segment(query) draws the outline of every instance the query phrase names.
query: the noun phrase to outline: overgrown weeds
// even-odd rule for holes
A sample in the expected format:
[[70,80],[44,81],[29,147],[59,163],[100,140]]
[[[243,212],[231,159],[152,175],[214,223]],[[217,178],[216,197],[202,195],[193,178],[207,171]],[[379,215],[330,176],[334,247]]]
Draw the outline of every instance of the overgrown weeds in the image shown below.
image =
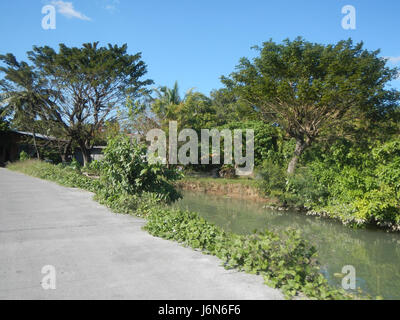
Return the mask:
[[[7,168],[36,177],[56,182],[67,187],[75,187],[94,192],[96,200],[110,208],[115,212],[130,214],[146,218],[147,222],[145,229],[152,235],[175,241],[208,254],[214,255],[221,259],[225,267],[263,276],[266,284],[281,289],[289,298],[300,294],[311,299],[352,299],[351,295],[342,290],[332,288],[318,271],[319,267],[315,248],[300,237],[299,231],[287,230],[282,237],[268,231],[251,235],[239,235],[227,232],[221,228],[210,223],[196,213],[169,208],[166,204],[176,199],[176,195],[169,186],[162,185],[171,183],[167,176],[174,173],[156,170],[150,165],[136,163],[136,155],[140,158],[145,150],[137,146],[133,146],[123,140],[114,144],[114,149],[106,151],[105,162],[101,164],[101,179],[94,179],[82,174],[80,169],[73,166],[55,165],[34,160],[13,163]],[[116,152],[115,148],[128,149],[135,155],[128,155],[124,149]],[[141,190],[137,190],[132,184],[147,185]],[[148,174],[164,182],[149,179]]]

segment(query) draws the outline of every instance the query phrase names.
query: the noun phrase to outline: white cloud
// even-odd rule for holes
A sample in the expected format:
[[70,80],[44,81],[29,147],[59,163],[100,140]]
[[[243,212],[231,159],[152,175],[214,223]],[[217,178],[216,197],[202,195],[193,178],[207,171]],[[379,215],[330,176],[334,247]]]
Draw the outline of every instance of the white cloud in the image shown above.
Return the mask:
[[76,18],[82,20],[90,21],[92,19],[80,12],[75,10],[73,5],[72,2],[66,2],[59,0],[57,1],[52,1],[51,4],[55,6],[58,12],[68,18]]
[[107,5],[106,4],[105,9],[112,12],[116,10],[116,7],[113,5]]
[[120,2],[119,0],[107,0],[107,4],[104,7],[106,10],[112,13],[116,12],[118,10],[118,6]]
[[400,56],[396,57],[386,57],[384,58],[388,59],[389,62],[393,64],[399,64],[400,62]]

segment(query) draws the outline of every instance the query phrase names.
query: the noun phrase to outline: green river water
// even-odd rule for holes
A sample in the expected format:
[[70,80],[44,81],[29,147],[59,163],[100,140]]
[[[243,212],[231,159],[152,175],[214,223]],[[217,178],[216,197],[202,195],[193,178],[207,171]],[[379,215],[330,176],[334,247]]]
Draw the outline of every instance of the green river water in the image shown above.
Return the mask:
[[386,299],[400,299],[400,233],[388,233],[380,230],[370,229],[352,229],[332,220],[311,216],[296,212],[271,210],[264,208],[264,204],[250,201],[185,191],[183,199],[177,202],[175,206],[197,212],[209,221],[227,230],[241,234],[252,233],[255,229],[259,230],[268,229],[278,233],[286,228],[291,227],[301,230],[303,237],[311,242],[318,249],[318,259],[321,264],[321,271],[331,284],[340,286],[342,280],[333,274],[341,272],[343,266],[348,265],[355,266],[357,286],[374,297],[380,296]]

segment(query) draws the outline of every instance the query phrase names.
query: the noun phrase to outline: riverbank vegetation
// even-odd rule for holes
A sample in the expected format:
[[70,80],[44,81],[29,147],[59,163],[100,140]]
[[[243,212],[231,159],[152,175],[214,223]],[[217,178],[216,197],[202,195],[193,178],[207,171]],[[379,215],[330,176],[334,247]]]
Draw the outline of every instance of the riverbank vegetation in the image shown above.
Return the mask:
[[[301,209],[309,213],[336,219],[352,227],[362,227],[368,225],[374,225],[392,231],[400,231],[400,196],[399,192],[400,170],[400,140],[395,138],[386,142],[371,142],[362,146],[358,143],[351,143],[340,141],[323,151],[319,147],[311,149],[305,153],[305,157],[300,161],[301,165],[294,174],[285,174],[285,166],[271,159],[267,159],[263,164],[256,169],[256,177],[250,180],[244,179],[199,178],[189,177],[178,183],[184,189],[224,195],[229,195],[231,190],[238,190],[242,192],[244,197],[249,194],[261,201],[267,201],[276,206],[281,207]],[[284,154],[272,156],[284,158]],[[283,140],[279,142],[284,144],[289,142]]]
[[[394,231],[400,231],[400,203],[399,184],[400,164],[399,141],[400,127],[399,92],[391,87],[391,82],[397,78],[399,70],[388,66],[385,59],[379,57],[379,51],[369,51],[363,48],[363,43],[355,44],[350,40],[330,45],[314,44],[299,38],[292,41],[287,40],[280,44],[270,41],[257,48],[259,55],[251,61],[245,58],[241,59],[235,71],[228,77],[222,77],[224,88],[212,93],[210,98],[198,95],[200,109],[192,106],[192,102],[184,99],[177,104],[166,99],[159,101],[153,112],[157,115],[162,127],[166,127],[169,120],[177,120],[182,128],[192,126],[197,130],[204,128],[254,129],[255,145],[255,179],[261,192],[270,199],[277,199],[281,206],[301,208],[311,213],[333,218],[353,227],[372,225]],[[189,169],[200,171],[208,170],[200,164]],[[201,178],[196,185],[205,185]],[[210,189],[215,186],[215,182],[209,182]],[[225,166],[219,166],[220,173]]]
[[[90,148],[95,144],[106,145],[108,138],[123,134],[143,140],[150,129],[159,128],[168,133],[169,121],[177,121],[178,129],[191,128],[199,134],[202,129],[254,129],[254,179],[262,196],[278,201],[282,206],[302,208],[311,213],[334,218],[350,226],[359,227],[371,224],[394,231],[400,230],[400,137],[400,92],[390,86],[399,74],[399,69],[389,67],[386,59],[379,56],[379,50],[371,51],[365,49],[363,43],[354,44],[351,40],[326,45],[308,42],[303,37],[277,43],[271,40],[255,48],[258,54],[251,60],[243,57],[233,73],[221,78],[223,87],[207,95],[191,89],[184,96],[180,95],[177,82],[173,87],[148,88],[152,81],[144,78],[147,69],[139,54],[129,54],[126,45],[101,47],[96,43],[71,48],[61,44],[58,51],[48,47],[35,47],[28,54],[30,64],[16,59],[13,54],[0,55],[0,71],[4,76],[1,82],[0,130],[16,129],[31,132],[37,158],[47,158],[53,162],[69,163],[78,149],[85,163],[90,164]],[[187,173],[199,173],[233,179],[238,164],[227,165],[221,164],[191,164],[179,169]],[[35,137],[35,132],[51,137],[43,146]],[[167,167],[171,169],[176,165],[167,163]],[[216,151],[210,149],[210,158]]]
[[[93,166],[92,171],[97,170],[98,178],[90,177],[84,174],[87,169],[76,166],[60,164],[56,165],[36,160],[27,160],[10,164],[7,168],[36,177],[56,182],[64,186],[81,188],[95,193],[95,199],[111,208],[114,212],[125,213],[146,218],[147,222],[144,228],[152,235],[175,241],[208,254],[216,255],[227,269],[234,268],[245,272],[262,275],[268,285],[279,288],[289,297],[296,297],[312,299],[350,299],[355,297],[342,290],[330,287],[320,272],[315,248],[300,237],[298,232],[290,228],[280,236],[268,231],[261,232],[250,235],[239,235],[228,232],[206,221],[197,213],[171,208],[165,205],[179,198],[179,193],[171,183],[181,175],[173,169],[163,170],[156,164],[150,164],[145,161],[139,161],[145,153],[145,146],[133,143],[124,137],[118,137],[111,140],[105,152],[105,160]],[[139,184],[143,188],[136,188]]]
[[[226,266],[261,274],[291,296],[301,291],[311,298],[329,298],[348,297],[345,293],[330,289],[315,268],[312,248],[292,232],[288,232],[285,239],[268,232],[247,236],[238,236],[225,232],[192,213],[163,207],[181,196],[174,184],[184,173],[222,176],[219,185],[229,185],[239,164],[215,164],[202,164],[200,159],[184,167],[171,163],[150,165],[145,158],[146,144],[135,144],[136,139],[144,141],[148,130],[156,128],[168,133],[169,123],[176,120],[179,130],[190,128],[200,135],[202,129],[254,129],[254,173],[250,180],[238,179],[236,185],[251,191],[256,186],[262,197],[273,199],[281,206],[302,208],[311,213],[334,218],[350,226],[359,227],[371,224],[394,231],[400,231],[400,92],[390,87],[399,74],[398,68],[391,68],[379,52],[365,49],[363,43],[355,44],[350,40],[324,45],[298,38],[277,43],[271,40],[256,48],[257,54],[253,60],[242,58],[233,73],[221,78],[223,87],[207,95],[192,89],[181,97],[177,83],[172,87],[148,88],[154,81],[144,78],[147,68],[139,53],[129,55],[127,45],[102,47],[97,43],[87,43],[79,47],[67,47],[61,43],[58,51],[48,47],[35,47],[27,55],[30,62],[18,61],[13,54],[0,55],[0,71],[3,76],[0,81],[0,132],[13,129],[30,132],[35,152],[27,156],[51,161],[55,164],[30,161],[11,164],[9,168],[71,187],[77,187],[94,192],[97,200],[115,211],[148,217],[147,230],[153,234],[175,240],[220,257]],[[106,146],[102,162],[91,162],[90,150],[96,144]],[[79,151],[82,156],[83,167],[73,158]],[[37,133],[48,138],[43,143],[34,138]],[[210,149],[209,159],[216,151]]]

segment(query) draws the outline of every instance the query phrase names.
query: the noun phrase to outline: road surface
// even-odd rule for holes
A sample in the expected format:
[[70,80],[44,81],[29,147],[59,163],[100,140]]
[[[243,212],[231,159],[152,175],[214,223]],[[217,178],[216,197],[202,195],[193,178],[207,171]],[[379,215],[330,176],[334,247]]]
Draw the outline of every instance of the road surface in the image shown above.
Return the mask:
[[0,299],[200,299],[284,299],[280,291],[265,286],[261,277],[224,269],[217,258],[182,246],[177,243],[154,237],[141,229],[146,221],[131,216],[115,214],[91,199],[93,194],[77,189],[63,187],[51,182],[42,180],[0,168]]

